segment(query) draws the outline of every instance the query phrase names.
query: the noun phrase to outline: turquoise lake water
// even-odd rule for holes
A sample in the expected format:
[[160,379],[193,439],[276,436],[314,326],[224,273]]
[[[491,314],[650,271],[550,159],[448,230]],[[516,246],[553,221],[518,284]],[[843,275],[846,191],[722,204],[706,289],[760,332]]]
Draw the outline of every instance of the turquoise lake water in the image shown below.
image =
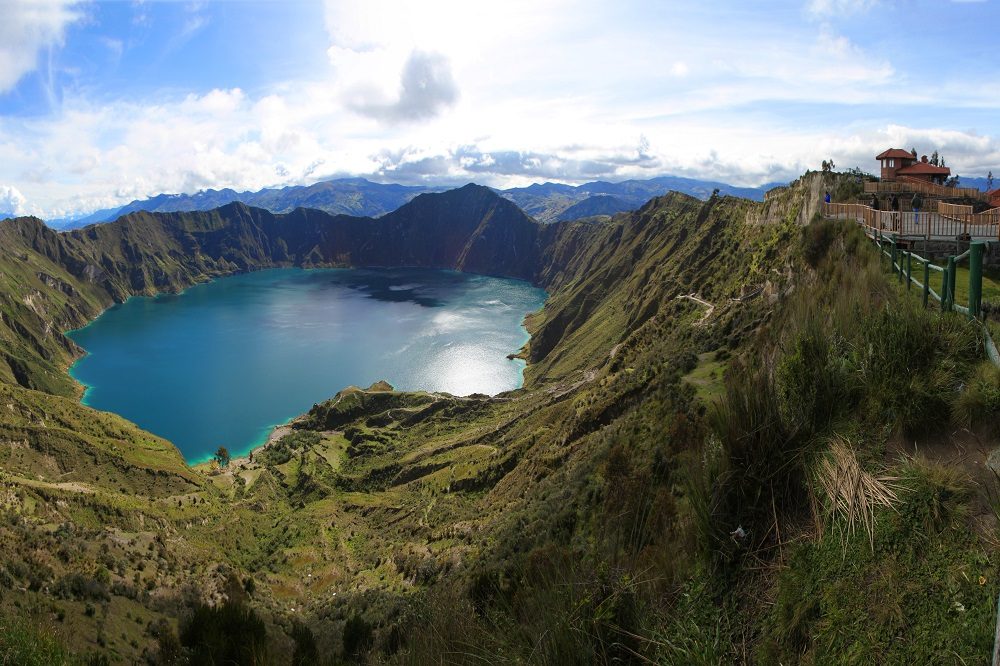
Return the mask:
[[383,378],[398,389],[492,394],[520,387],[524,362],[505,358],[520,349],[529,337],[522,325],[523,316],[542,307],[546,292],[521,281],[444,271],[417,269],[276,269],[218,279],[174,295],[131,299],[106,311],[88,326],[67,334],[89,353],[71,368],[70,374],[87,387],[82,402],[97,409],[114,412],[175,443],[190,463],[208,459],[221,444],[238,456],[263,442],[272,427],[306,411],[348,385],[365,387]]

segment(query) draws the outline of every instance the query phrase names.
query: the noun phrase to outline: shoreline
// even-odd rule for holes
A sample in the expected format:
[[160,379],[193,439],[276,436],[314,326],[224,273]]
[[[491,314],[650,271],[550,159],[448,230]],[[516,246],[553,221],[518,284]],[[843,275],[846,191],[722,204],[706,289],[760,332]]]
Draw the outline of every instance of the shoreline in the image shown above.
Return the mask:
[[252,448],[242,456],[231,457],[228,467],[232,467],[236,465],[245,466],[249,464],[254,464],[251,458],[253,455],[257,454],[278,441],[288,434],[292,432],[293,428],[292,424],[301,417],[297,416],[281,424],[274,426],[263,443]]
[[[239,455],[231,456],[229,463],[226,468],[220,468],[220,473],[238,466],[245,466],[257,464],[251,460],[251,456],[256,455],[282,438],[293,431],[293,425],[303,415],[297,415],[282,423],[270,426],[269,432],[262,442],[254,445],[249,449]],[[202,471],[205,466],[209,466],[215,460],[214,454],[196,462],[185,462],[191,470]]]

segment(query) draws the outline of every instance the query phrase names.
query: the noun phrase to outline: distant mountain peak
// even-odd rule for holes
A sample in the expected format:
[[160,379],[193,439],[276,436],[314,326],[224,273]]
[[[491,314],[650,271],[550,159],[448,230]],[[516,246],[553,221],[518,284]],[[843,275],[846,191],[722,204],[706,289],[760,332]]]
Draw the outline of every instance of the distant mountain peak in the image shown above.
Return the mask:
[[[740,188],[717,182],[674,176],[661,176],[647,180],[595,181],[576,186],[547,181],[523,187],[498,190],[474,183],[455,188],[378,183],[363,177],[345,177],[321,181],[310,185],[295,185],[278,188],[267,188],[254,192],[238,192],[230,188],[201,190],[194,194],[160,194],[144,200],[135,200],[122,207],[98,211],[85,217],[50,221],[54,228],[71,229],[108,221],[138,210],[153,212],[178,212],[210,210],[237,201],[275,213],[290,212],[298,208],[312,208],[330,213],[377,218],[393,211],[422,194],[448,191],[489,193],[513,202],[526,213],[541,222],[551,222],[576,216],[604,215],[636,209],[652,198],[673,189],[705,200],[716,187],[723,193],[759,200],[774,183],[758,188]],[[584,202],[595,196],[607,196],[615,199]]]

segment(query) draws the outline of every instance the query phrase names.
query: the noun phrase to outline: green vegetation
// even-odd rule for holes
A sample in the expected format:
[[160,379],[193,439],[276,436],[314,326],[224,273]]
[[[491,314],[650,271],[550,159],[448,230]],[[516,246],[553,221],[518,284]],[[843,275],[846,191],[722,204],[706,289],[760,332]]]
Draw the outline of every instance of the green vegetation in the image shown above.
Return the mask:
[[0,618],[0,664],[17,664],[21,666],[51,666],[72,664],[77,662],[63,644],[51,635],[20,619]]
[[697,356],[697,365],[683,379],[695,387],[699,399],[706,404],[710,404],[723,393],[723,378],[726,367],[725,359],[728,354],[727,350],[719,350],[712,352],[705,352]]
[[[994,304],[1000,309],[1000,275],[995,271],[985,270],[983,276],[982,295],[983,301]],[[957,264],[956,269],[956,275],[955,298],[957,303],[963,305],[968,305],[969,283],[969,271],[967,265]],[[930,286],[936,293],[941,294],[943,277],[943,272],[931,270]],[[913,276],[922,281],[922,265],[914,262],[912,270]],[[912,289],[917,289],[915,285]]]
[[[171,446],[112,415],[98,414],[65,397],[67,384],[36,391],[48,367],[59,373],[75,352],[52,335],[32,338],[56,313],[80,325],[116,296],[184,285],[207,276],[287,261],[305,265],[383,259],[341,254],[310,236],[318,219],[308,210],[283,219],[280,234],[265,214],[238,206],[193,216],[138,215],[106,230],[57,237],[22,220],[5,229],[4,272],[35,284],[7,300],[45,305],[35,327],[7,328],[6,348],[36,360],[36,368],[0,386],[0,574],[0,617],[31,616],[35,627],[57,626],[67,646],[22,638],[29,625],[7,625],[0,643],[54,650],[55,659],[96,650],[114,660],[159,663],[686,663],[981,663],[990,648],[1000,570],[995,554],[1000,486],[984,463],[999,441],[1000,374],[983,360],[981,333],[959,316],[924,309],[888,273],[857,228],[817,219],[804,226],[824,188],[855,187],[855,178],[813,173],[760,204],[717,195],[704,202],[674,193],[606,222],[532,226],[476,188],[454,195],[474,222],[461,221],[463,258],[420,255],[421,261],[533,278],[552,294],[543,310],[530,316],[525,388],[495,397],[395,392],[385,383],[343,390],[277,432],[267,447],[246,458],[189,470]],[[116,273],[117,248],[142,230],[152,243],[134,249],[141,269]],[[75,291],[35,283],[24,263],[43,262]],[[342,247],[362,248],[360,232],[341,219]],[[420,197],[414,219],[432,219],[440,199]],[[81,280],[86,265],[110,267],[104,284]],[[507,220],[484,235],[480,223],[491,214]],[[79,257],[59,265],[47,257]],[[441,243],[411,247],[426,253]]]
[[971,489],[954,470],[929,463],[909,462],[900,467],[902,493],[897,505],[877,511],[874,544],[863,538],[846,539],[835,525],[817,540],[794,549],[778,579],[776,601],[765,622],[765,635],[757,655],[763,663],[802,661],[854,664],[887,663],[983,663],[992,650],[998,566],[993,549],[967,529]]
[[[192,664],[234,664],[263,665],[270,662],[268,654],[266,628],[253,610],[240,603],[227,602],[217,607],[198,604],[185,622],[180,635],[180,644],[187,648],[186,656]],[[170,641],[160,640],[161,652]]]

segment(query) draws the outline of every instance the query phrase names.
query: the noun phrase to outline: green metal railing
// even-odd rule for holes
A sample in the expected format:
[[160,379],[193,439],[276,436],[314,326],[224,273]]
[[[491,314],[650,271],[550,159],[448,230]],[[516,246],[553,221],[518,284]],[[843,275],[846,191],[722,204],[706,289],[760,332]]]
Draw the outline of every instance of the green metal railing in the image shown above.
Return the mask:
[[[895,235],[884,235],[877,230],[872,238],[880,250],[880,256],[888,257],[890,270],[896,275],[901,283],[905,280],[908,291],[915,285],[922,290],[922,304],[928,308],[930,296],[939,302],[942,311],[957,311],[978,322],[983,330],[987,355],[994,364],[1000,367],[1000,356],[982,316],[982,293],[983,257],[988,243],[981,241],[972,241],[964,253],[947,257],[946,266],[937,266],[929,260],[899,246]],[[962,305],[956,302],[956,271],[958,263],[968,258],[969,265],[968,305]],[[935,292],[930,286],[930,274],[931,270],[943,273],[941,294]],[[922,265],[922,281],[913,275],[913,262]]]

